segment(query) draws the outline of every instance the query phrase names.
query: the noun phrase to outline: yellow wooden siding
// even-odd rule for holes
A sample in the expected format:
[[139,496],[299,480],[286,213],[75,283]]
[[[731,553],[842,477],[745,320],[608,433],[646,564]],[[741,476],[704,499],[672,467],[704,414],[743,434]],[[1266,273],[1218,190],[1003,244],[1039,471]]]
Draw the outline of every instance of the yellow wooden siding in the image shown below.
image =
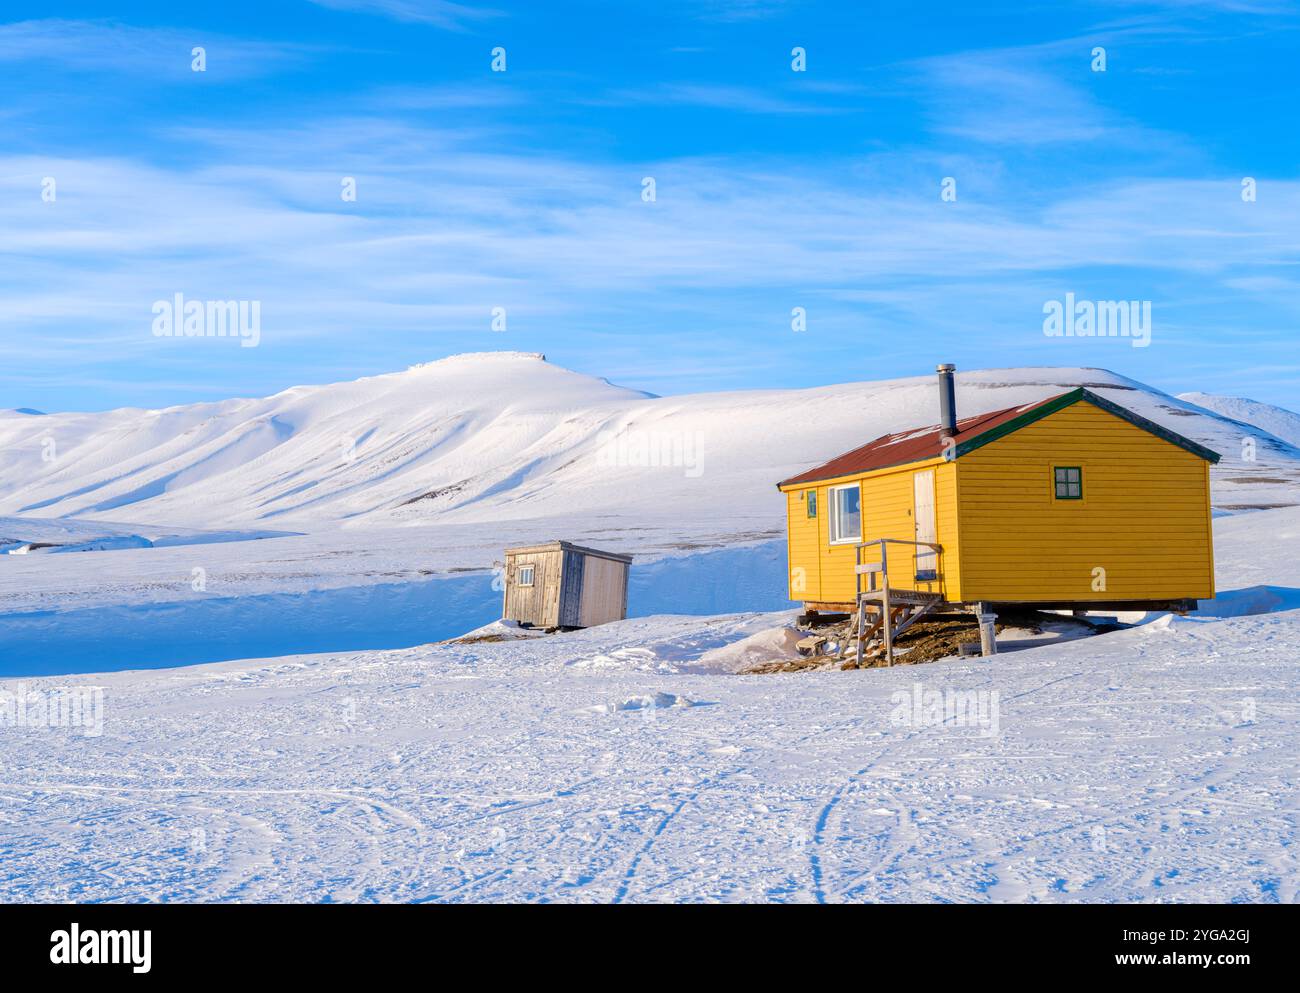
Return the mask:
[[820,528],[821,572],[823,599],[829,602],[852,602],[855,595],[856,542],[841,544],[830,544],[831,490],[843,485],[859,485],[861,517],[864,530],[868,526],[865,502],[861,500],[861,477],[831,481],[821,487],[825,500],[826,511]]
[[[956,463],[960,498],[962,599],[1020,601],[1203,598],[1213,595],[1207,464],[1200,458],[1086,402],[1076,403],[960,458]],[[1057,466],[1082,467],[1082,500],[1059,500],[1054,497],[1053,468]],[[1105,589],[1094,589],[1094,569],[1105,569]]]
[[[789,555],[792,577],[796,568],[804,569],[806,590],[800,594],[791,580],[791,598],[795,600],[845,603],[854,601],[855,587],[856,542],[831,545],[829,527],[830,490],[838,486],[855,483],[860,486],[862,514],[862,542],[884,537],[913,541],[915,537],[914,500],[914,474],[919,471],[933,470],[935,477],[936,540],[944,547],[939,560],[939,582],[915,582],[914,548],[896,545],[889,547],[890,585],[895,588],[918,588],[955,598],[959,592],[956,511],[957,478],[955,464],[935,460],[817,483],[819,513],[816,521],[808,521],[801,489],[787,492]],[[877,549],[864,550],[864,562],[880,561]]]
[[936,525],[938,540],[943,550],[939,560],[941,586],[939,590],[948,601],[962,602],[961,565],[959,473],[956,462],[945,462],[936,467]]
[[[959,557],[956,506],[956,475],[954,462],[932,461],[904,466],[865,476],[862,480],[864,517],[863,541],[885,538],[912,541],[916,539],[915,502],[916,475],[921,472],[934,472],[935,540],[943,547],[937,561],[938,581],[916,581],[916,549],[912,546],[892,544],[887,549],[890,588],[912,589],[940,593],[950,599],[957,599],[960,588],[958,570]],[[878,547],[864,549],[864,562],[880,561]],[[850,600],[854,589],[851,566],[847,579]]]
[[817,518],[807,517],[806,495],[809,491],[818,492],[811,486],[787,492],[788,538],[788,582],[790,599],[796,601],[814,601],[821,598],[819,528],[823,513],[823,493],[817,492]]
[[1202,459],[1203,475],[1203,489],[1205,494],[1204,509],[1204,529],[1207,557],[1207,582],[1212,596],[1216,594],[1215,579],[1215,570],[1213,548],[1213,520],[1211,494],[1210,469],[1210,464]]

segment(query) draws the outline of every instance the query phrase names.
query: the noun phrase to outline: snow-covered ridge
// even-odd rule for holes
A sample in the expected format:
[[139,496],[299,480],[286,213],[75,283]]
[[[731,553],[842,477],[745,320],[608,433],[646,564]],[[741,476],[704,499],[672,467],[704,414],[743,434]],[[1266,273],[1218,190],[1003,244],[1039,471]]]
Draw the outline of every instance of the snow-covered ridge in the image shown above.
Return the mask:
[[1178,394],[1179,399],[1267,432],[1293,446],[1300,446],[1300,415],[1288,409],[1246,398],[1222,396],[1197,392]]
[[[716,519],[719,536],[779,528],[782,504],[773,483],[882,435],[936,423],[938,402],[932,375],[795,390],[765,390],[655,397],[553,365],[536,353],[500,352],[454,356],[393,373],[322,386],[298,386],[262,399],[236,399],[153,410],[121,409],[98,413],[52,413],[40,417],[0,415],[0,515],[121,521],[177,527],[294,529],[536,519],[560,516],[616,517],[626,526],[685,515],[693,525]],[[1217,502],[1232,509],[1293,503],[1300,475],[1300,450],[1270,433],[1102,369],[1045,367],[958,372],[958,407],[961,417],[1031,403],[1081,384],[1224,455],[1214,474]],[[1243,458],[1249,433],[1255,461]]]
[[482,352],[461,353],[422,363],[417,363],[409,366],[407,371],[416,371],[449,364],[468,363],[477,363],[497,361],[547,361],[544,353],[516,351],[486,351]]

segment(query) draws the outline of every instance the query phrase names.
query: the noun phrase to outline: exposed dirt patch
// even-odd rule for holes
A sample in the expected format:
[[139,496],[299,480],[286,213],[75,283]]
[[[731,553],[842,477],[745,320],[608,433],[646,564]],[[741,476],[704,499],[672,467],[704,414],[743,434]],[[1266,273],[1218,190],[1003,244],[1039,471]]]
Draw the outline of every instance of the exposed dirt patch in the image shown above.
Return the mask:
[[404,501],[398,506],[407,506],[421,501],[438,499],[443,496],[453,495],[463,490],[469,481],[465,480],[444,487],[433,489]]
[[[961,643],[979,643],[978,625],[974,615],[967,613],[935,614],[916,623],[895,640],[895,665],[924,663],[959,656]],[[744,671],[750,674],[857,668],[854,643],[848,640],[852,633],[852,621],[848,619],[830,624],[821,624],[806,629],[810,634],[828,638],[828,646],[836,649],[828,654],[761,664]],[[1044,623],[1074,625],[1089,633],[1103,633],[1117,628],[1112,624],[1095,624],[1068,616],[1031,610],[1006,610],[998,614],[994,632],[999,635],[1007,628],[1041,634]],[[863,668],[884,667],[883,649],[877,648],[864,659]],[[842,659],[837,648],[847,642],[848,647]]]

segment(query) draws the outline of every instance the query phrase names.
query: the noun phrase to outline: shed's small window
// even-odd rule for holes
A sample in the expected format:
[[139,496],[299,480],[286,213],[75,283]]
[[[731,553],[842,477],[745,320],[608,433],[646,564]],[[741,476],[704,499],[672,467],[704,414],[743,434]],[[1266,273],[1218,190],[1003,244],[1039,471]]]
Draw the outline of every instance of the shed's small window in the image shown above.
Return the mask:
[[807,512],[807,518],[817,518],[817,490],[812,490],[806,492]]
[[1056,499],[1071,500],[1082,498],[1081,467],[1054,467],[1054,490]]
[[518,585],[522,587],[530,587],[534,585],[534,580],[535,566],[531,565],[520,565],[518,572]]
[[829,489],[830,518],[829,523],[829,539],[831,543],[844,543],[861,541],[861,512],[860,503],[861,495],[859,483]]

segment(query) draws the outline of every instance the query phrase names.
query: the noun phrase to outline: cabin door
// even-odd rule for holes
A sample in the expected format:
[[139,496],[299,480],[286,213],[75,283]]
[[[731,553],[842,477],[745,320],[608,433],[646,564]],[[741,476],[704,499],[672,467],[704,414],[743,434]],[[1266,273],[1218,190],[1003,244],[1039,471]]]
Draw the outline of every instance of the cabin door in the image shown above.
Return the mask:
[[[914,472],[914,506],[915,540],[919,542],[933,542],[937,541],[936,532],[934,474],[933,470]],[[937,579],[937,553],[929,549],[918,547],[916,551],[916,581]]]

